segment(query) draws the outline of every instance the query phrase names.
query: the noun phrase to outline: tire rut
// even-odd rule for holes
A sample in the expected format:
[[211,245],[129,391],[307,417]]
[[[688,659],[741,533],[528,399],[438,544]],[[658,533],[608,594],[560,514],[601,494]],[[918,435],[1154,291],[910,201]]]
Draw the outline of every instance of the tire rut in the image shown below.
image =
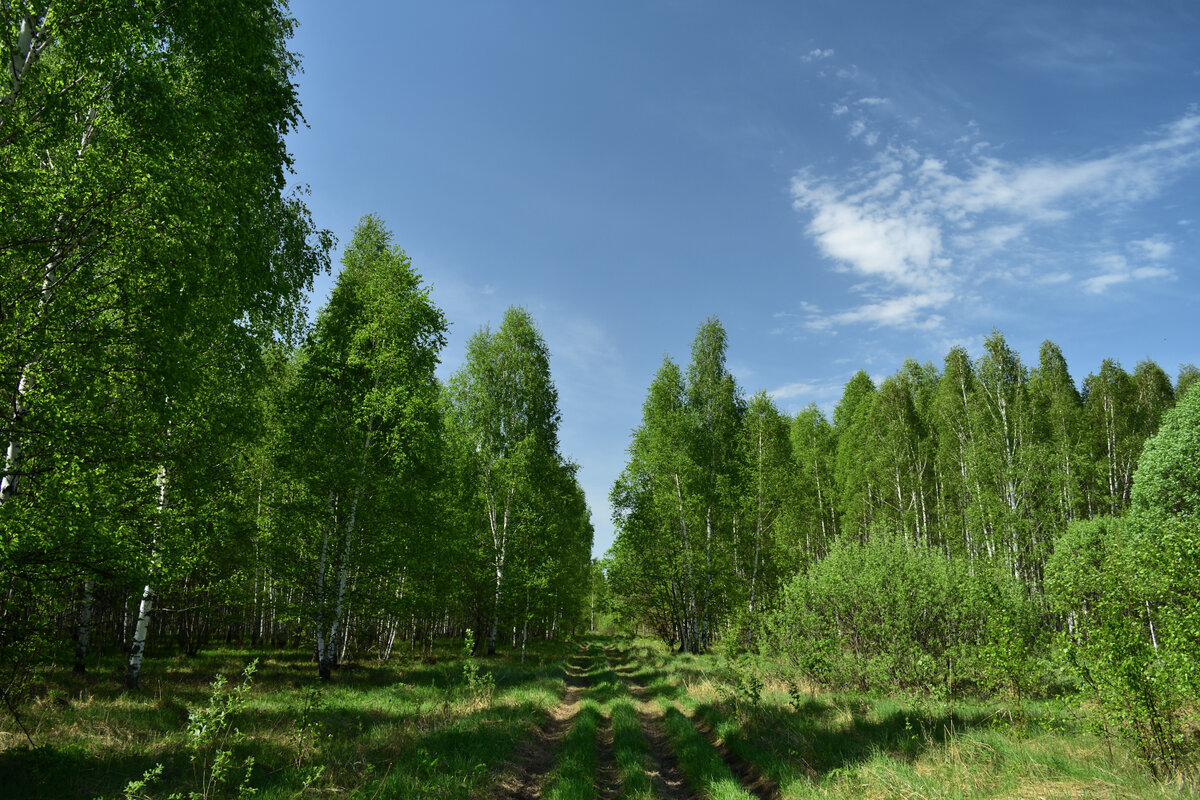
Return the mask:
[[[779,800],[781,795],[778,786],[755,765],[729,750],[710,727],[676,701],[670,701],[675,708],[688,719],[696,730],[710,744],[745,790],[760,800]],[[680,799],[697,800],[698,795],[687,793],[677,761],[671,752],[659,720],[662,712],[655,708],[646,688],[632,678],[629,670],[618,670],[633,695],[638,698],[642,706],[639,715],[649,740],[651,726],[657,729],[658,744],[652,743],[652,749],[658,754],[660,747],[665,750],[675,766],[675,771],[680,777],[683,794],[666,794],[672,800]]]
[[519,750],[512,770],[499,776],[495,797],[499,800],[540,800],[545,779],[550,773],[564,737],[574,723],[584,691],[590,686],[590,679],[586,672],[586,667],[575,663],[580,655],[569,658],[564,666],[564,681],[566,688],[562,701],[551,711],[550,717],[544,725],[530,736]]
[[652,763],[648,773],[657,795],[665,800],[700,800],[700,795],[690,791],[676,757],[671,749],[660,720],[661,714],[647,698],[647,689],[630,678],[629,669],[617,668],[615,670],[635,699],[635,708],[642,731],[650,747]]
[[620,794],[620,776],[615,757],[612,723],[610,717],[605,717],[601,727],[597,732],[596,746],[597,752],[597,768],[595,777],[596,789],[596,796],[602,800],[615,800]]

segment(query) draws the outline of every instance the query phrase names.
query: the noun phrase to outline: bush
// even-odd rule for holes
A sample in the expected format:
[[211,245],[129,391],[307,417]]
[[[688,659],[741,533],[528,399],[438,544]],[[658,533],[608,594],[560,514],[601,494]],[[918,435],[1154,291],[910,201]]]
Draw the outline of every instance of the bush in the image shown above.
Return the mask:
[[782,608],[767,621],[770,647],[786,658],[811,680],[837,688],[879,689],[906,688],[953,694],[968,685],[1004,688],[1019,697],[1028,691],[1031,658],[1037,644],[1038,614],[1023,585],[985,564],[970,564],[928,548],[910,545],[898,537],[875,533],[865,544],[847,540],[834,545],[827,558],[796,576],[784,589]]
[[1136,512],[1122,519],[1102,518],[1072,524],[1058,542],[1047,567],[1047,587],[1054,606],[1067,620],[1064,655],[1085,688],[1099,704],[1105,733],[1115,733],[1132,743],[1156,775],[1195,772],[1188,759],[1196,744],[1188,729],[1189,706],[1197,696],[1197,654],[1200,650],[1200,638],[1196,635],[1200,607],[1194,595],[1200,587],[1200,575],[1194,574],[1181,586],[1179,564],[1188,560],[1183,545],[1196,542],[1196,528],[1186,520],[1157,518]]
[[1192,720],[1200,692],[1200,390],[1194,385],[1166,416],[1158,432],[1147,441],[1134,476],[1131,512],[1122,519],[1105,518],[1073,523],[1059,540],[1047,565],[1047,587],[1054,606],[1067,620],[1065,656],[1100,706],[1103,726],[1133,743],[1156,775],[1180,774],[1194,783],[1198,777],[1193,755],[1199,745]]

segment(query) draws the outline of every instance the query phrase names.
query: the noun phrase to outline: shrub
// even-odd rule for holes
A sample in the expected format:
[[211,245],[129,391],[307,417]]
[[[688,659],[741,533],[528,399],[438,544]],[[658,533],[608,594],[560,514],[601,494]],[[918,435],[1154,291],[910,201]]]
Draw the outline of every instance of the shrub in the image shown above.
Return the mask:
[[1134,476],[1131,512],[1122,519],[1105,518],[1073,523],[1059,540],[1047,565],[1047,587],[1054,606],[1067,620],[1065,654],[1100,706],[1103,724],[1134,744],[1156,775],[1175,773],[1195,782],[1198,776],[1193,754],[1199,744],[1188,719],[1200,694],[1200,390],[1194,385],[1167,414],[1158,432],[1147,441]]
[[836,687],[861,689],[914,688],[951,694],[967,684],[1006,688],[1019,696],[1027,691],[1030,660],[1037,644],[1038,614],[1024,587],[998,570],[982,564],[972,564],[885,534],[875,534],[865,543],[847,540],[834,545],[827,558],[799,574],[784,589],[782,608],[768,621],[769,645],[813,681]]

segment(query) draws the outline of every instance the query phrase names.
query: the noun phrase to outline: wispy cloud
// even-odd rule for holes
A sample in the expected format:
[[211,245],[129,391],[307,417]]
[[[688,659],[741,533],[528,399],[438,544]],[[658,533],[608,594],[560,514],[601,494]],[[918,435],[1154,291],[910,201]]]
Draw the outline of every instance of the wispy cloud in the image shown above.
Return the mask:
[[1160,266],[1132,266],[1124,255],[1108,254],[1097,259],[1096,263],[1100,268],[1100,272],[1082,281],[1082,289],[1091,294],[1101,294],[1114,286],[1135,281],[1166,278],[1173,275],[1172,271]]
[[1086,16],[1053,4],[1042,4],[1025,14],[1018,15],[1005,27],[996,32],[1011,63],[1046,80],[1103,85],[1119,82],[1152,69],[1161,52],[1163,36],[1156,23],[1132,6],[1124,9],[1096,6]]
[[771,390],[767,390],[767,395],[778,404],[790,410],[795,410],[810,402],[825,404],[840,397],[844,387],[845,379],[836,379],[806,380],[788,383]]
[[[1151,133],[1144,142],[1087,158],[1010,160],[964,154],[935,157],[910,147],[885,147],[847,179],[817,177],[809,170],[796,175],[791,185],[794,207],[808,218],[807,232],[819,251],[841,270],[857,277],[864,302],[855,308],[830,313],[808,312],[807,324],[810,329],[831,331],[844,324],[933,329],[941,324],[940,310],[963,296],[966,285],[1013,273],[998,256],[1019,254],[1031,236],[1062,236],[1072,221],[1085,214],[1114,217],[1157,194],[1177,174],[1200,163],[1200,113],[1193,112]],[[1093,258],[1090,269],[1076,270],[1081,276],[1080,288],[1095,295],[1118,283],[1164,278],[1173,274],[1165,263],[1174,252],[1170,241],[1160,234],[1121,245],[1125,252],[1107,261],[1096,260],[1094,240],[1075,242]],[[1070,283],[1072,271],[1057,265],[1034,279],[1043,284]],[[850,135],[866,138],[868,126],[860,119],[851,123]]]
[[1151,261],[1163,261],[1171,255],[1173,248],[1171,244],[1161,237],[1132,241],[1129,248],[1136,253]]
[[814,49],[800,57],[802,61],[808,63],[815,61],[827,59],[833,56],[836,52],[832,49]]

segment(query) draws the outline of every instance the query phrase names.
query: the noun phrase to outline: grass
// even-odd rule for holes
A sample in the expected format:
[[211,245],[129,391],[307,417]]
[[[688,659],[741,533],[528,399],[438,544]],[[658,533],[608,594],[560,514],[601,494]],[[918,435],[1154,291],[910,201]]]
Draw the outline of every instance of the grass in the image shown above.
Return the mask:
[[234,650],[207,652],[196,658],[150,661],[139,693],[120,691],[121,663],[104,661],[85,678],[60,669],[46,672],[24,717],[37,745],[31,748],[9,718],[0,722],[0,794],[13,797],[68,798],[120,797],[126,784],[161,763],[163,776],[145,792],[156,799],[198,787],[185,736],[189,709],[205,704],[217,672],[234,681],[247,662],[258,657],[260,666],[236,722],[246,741],[234,746],[236,760],[253,755],[251,785],[264,800],[303,798],[485,798],[563,699],[565,658],[586,671],[587,683],[571,729],[563,736],[544,783],[544,797],[569,800],[595,797],[598,789],[620,789],[620,797],[643,799],[657,796],[647,773],[654,761],[628,681],[660,712],[662,729],[693,792],[720,800],[750,796],[708,738],[717,739],[733,760],[759,769],[783,798],[1185,798],[1187,788],[1156,780],[1124,746],[1098,736],[1088,711],[1065,701],[1026,701],[1015,719],[1001,701],[941,701],[923,697],[887,697],[819,692],[760,660],[670,654],[653,641],[593,640],[582,653],[562,646],[541,646],[524,666],[507,657],[475,661],[495,682],[495,692],[471,693],[451,642],[433,659],[367,663],[339,670],[330,686],[320,686],[307,654]]
[[503,658],[483,662],[497,684],[494,695],[484,703],[465,692],[461,662],[448,656],[425,662],[362,665],[338,671],[332,684],[320,687],[308,657],[290,653],[227,651],[156,663],[143,680],[143,691],[129,694],[119,689],[120,663],[105,664],[85,678],[57,671],[46,674],[41,692],[25,715],[37,746],[31,749],[7,719],[0,741],[0,782],[8,796],[48,798],[120,797],[126,784],[160,762],[164,775],[149,794],[160,797],[197,788],[184,738],[189,709],[207,701],[210,680],[219,672],[234,678],[253,657],[261,662],[237,725],[247,738],[236,750],[237,758],[250,754],[256,760],[250,784],[264,800],[333,794],[367,798],[436,797],[465,798],[486,796],[490,777],[509,764],[519,743],[540,727],[563,693],[562,648],[546,648],[527,667]]
[[1024,702],[1024,716],[1014,720],[1001,704],[979,701],[936,702],[924,697],[872,697],[854,693],[823,694],[775,679],[763,668],[757,693],[749,676],[762,668],[744,661],[735,665],[718,657],[699,659],[691,657],[666,662],[651,685],[713,731],[734,756],[757,766],[779,789],[783,798],[876,797],[966,798],[1059,797],[1116,798],[1176,798],[1189,796],[1183,788],[1158,781],[1126,750],[1113,742],[1111,762],[1108,743],[1093,732],[1087,715],[1063,701]]
[[688,719],[675,707],[664,702],[662,706],[664,711],[663,722],[673,749],[690,786],[704,797],[714,800],[741,800],[752,797],[741,786],[719,755]]
[[631,800],[647,800],[655,796],[652,785],[646,770],[650,760],[650,752],[636,710],[628,698],[615,698],[609,710],[613,734],[614,755],[621,782],[622,796]]
[[620,658],[622,665],[626,663],[626,652],[618,645],[610,651],[606,651],[604,668],[596,675],[596,690],[605,697],[612,734],[614,759],[621,787],[621,796],[630,800],[649,800],[656,796],[648,772],[652,762],[651,750],[629,692],[624,682],[613,669],[613,656]]
[[548,800],[584,800],[595,796],[594,786],[597,764],[596,736],[602,717],[600,705],[596,700],[589,698],[582,702],[573,725],[564,739],[546,790],[542,796]]

